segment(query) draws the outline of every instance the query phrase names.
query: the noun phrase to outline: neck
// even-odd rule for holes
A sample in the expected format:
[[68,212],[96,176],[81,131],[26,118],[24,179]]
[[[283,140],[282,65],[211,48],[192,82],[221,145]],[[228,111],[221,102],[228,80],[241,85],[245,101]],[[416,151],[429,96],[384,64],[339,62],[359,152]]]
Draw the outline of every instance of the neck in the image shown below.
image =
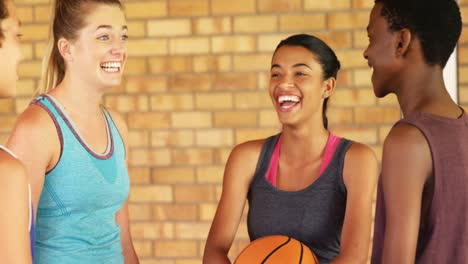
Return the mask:
[[86,82],[78,78],[72,78],[70,75],[66,74],[63,80],[56,88],[49,92],[53,96],[60,100],[61,104],[70,112],[75,113],[80,113],[84,115],[93,115],[101,112],[100,107],[103,94],[103,92],[98,89],[94,88],[93,85]]
[[322,122],[313,122],[314,125],[299,127],[294,127],[283,125],[281,152],[287,154],[282,156],[289,160],[294,161],[308,159],[315,159],[321,156],[325,145],[328,139],[329,131],[324,128]]
[[438,66],[426,66],[419,67],[417,65],[413,67],[408,67],[408,70],[401,76],[397,91],[395,92],[400,106],[404,116],[408,115],[415,112],[437,112],[437,109],[442,107],[447,107],[451,105],[455,105],[447,91],[444,82],[442,68]]

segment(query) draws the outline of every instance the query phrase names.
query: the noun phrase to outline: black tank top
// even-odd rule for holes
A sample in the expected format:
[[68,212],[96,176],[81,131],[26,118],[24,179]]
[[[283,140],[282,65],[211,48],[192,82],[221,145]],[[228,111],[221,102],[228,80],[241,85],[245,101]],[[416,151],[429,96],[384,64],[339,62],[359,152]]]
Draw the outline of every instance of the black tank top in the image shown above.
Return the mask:
[[258,238],[270,235],[284,235],[292,237],[304,243],[315,253],[321,263],[328,263],[340,254],[340,241],[346,206],[347,192],[343,180],[343,173],[344,157],[352,142],[346,139],[342,138],[328,166],[316,181],[304,189],[297,191],[283,191],[275,187],[266,179],[265,175],[268,169],[271,157],[279,136],[278,134],[267,139],[262,148],[254,177],[250,186],[248,194],[249,208],[247,221],[249,237],[252,241]]

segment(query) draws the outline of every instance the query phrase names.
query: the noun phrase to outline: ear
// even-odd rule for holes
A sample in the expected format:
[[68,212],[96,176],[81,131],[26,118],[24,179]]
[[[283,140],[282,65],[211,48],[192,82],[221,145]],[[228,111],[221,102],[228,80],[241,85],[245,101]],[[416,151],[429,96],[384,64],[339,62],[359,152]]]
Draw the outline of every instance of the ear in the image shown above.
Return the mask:
[[330,97],[333,92],[336,86],[336,79],[333,77],[329,77],[331,78],[325,79],[323,84],[321,97],[324,99]]
[[65,62],[69,62],[72,61],[71,49],[71,45],[69,41],[62,37],[62,38],[59,39],[57,43],[57,47],[59,52],[64,59]]
[[405,28],[403,29],[401,29],[397,34],[396,51],[396,55],[399,56],[403,56],[408,52],[409,48],[412,38],[412,34],[410,30]]

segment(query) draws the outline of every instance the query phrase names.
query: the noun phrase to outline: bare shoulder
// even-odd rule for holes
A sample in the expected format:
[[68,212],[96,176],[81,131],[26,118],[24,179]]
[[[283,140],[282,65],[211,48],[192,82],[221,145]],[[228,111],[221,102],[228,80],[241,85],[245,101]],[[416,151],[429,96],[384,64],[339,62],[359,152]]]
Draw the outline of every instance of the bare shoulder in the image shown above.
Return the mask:
[[364,144],[357,142],[353,142],[350,147],[346,153],[345,160],[354,163],[377,163],[377,159],[375,154],[373,150],[368,146]]
[[392,128],[384,142],[382,162],[382,177],[384,181],[384,184],[392,180],[398,181],[402,180],[407,181],[410,177],[417,186],[421,186],[431,174],[432,168],[432,157],[429,145],[423,133],[416,127],[409,124],[400,123]]
[[19,129],[23,130],[29,133],[33,131],[35,132],[30,134],[35,134],[39,132],[45,131],[46,132],[50,132],[50,129],[56,130],[55,129],[54,121],[46,110],[39,106],[34,104],[30,104],[18,117],[15,126],[15,131]]
[[246,163],[257,163],[262,147],[265,142],[266,139],[259,139],[261,140],[257,140],[249,141],[236,145],[231,152],[229,159],[230,160],[239,160]]
[[261,140],[255,140],[242,143],[235,146],[231,152],[226,165],[224,183],[229,185],[234,182],[242,181],[246,187],[250,182],[254,174],[259,158],[262,147],[266,139]]
[[22,163],[17,159],[12,156],[8,153],[3,150],[0,150],[0,186],[8,186],[8,188],[24,188],[28,183],[28,178],[24,167]]
[[105,108],[108,112],[120,133],[126,138],[126,136],[128,133],[128,128],[125,120],[123,116],[123,115],[116,111],[109,109]]
[[428,144],[426,139],[423,133],[416,127],[412,125],[404,123],[399,123],[391,129],[388,135],[385,140],[384,145],[384,150],[390,150],[399,152],[402,147],[415,148],[425,148]]

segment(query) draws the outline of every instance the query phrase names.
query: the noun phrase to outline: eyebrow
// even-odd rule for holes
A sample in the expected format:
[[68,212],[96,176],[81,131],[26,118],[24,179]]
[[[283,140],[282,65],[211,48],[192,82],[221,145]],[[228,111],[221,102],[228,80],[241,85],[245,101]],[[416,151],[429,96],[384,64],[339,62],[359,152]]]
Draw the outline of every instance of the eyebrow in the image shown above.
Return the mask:
[[[306,64],[304,63],[296,63],[298,64],[294,64],[293,67],[294,68],[298,67],[302,67],[303,66],[308,68],[312,70],[312,68]],[[274,68],[280,68],[282,67],[278,64],[274,64],[272,65],[270,70]]]
[[[114,28],[110,25],[100,25],[95,29],[98,30],[102,28],[106,29],[110,29]],[[122,25],[122,30],[128,30],[128,28],[125,24],[123,27]]]

